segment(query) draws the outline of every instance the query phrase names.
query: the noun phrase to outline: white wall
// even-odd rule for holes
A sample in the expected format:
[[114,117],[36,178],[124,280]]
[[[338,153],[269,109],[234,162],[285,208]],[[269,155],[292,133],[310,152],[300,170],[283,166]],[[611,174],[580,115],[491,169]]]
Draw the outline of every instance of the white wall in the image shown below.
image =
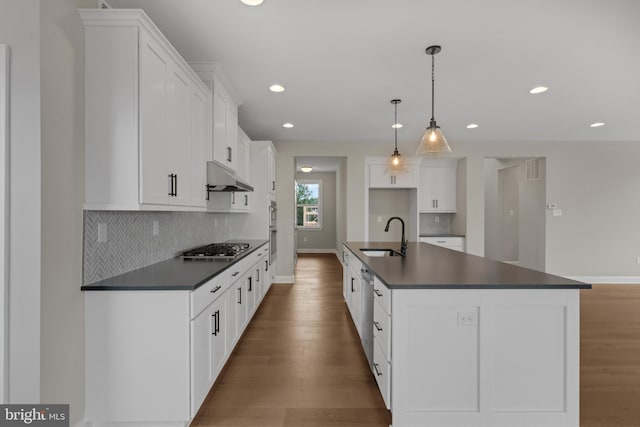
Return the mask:
[[341,255],[342,246],[342,242],[346,240],[347,232],[346,223],[347,219],[346,212],[347,182],[348,180],[347,159],[343,158],[340,162],[340,165],[336,173],[336,241],[335,245],[337,253]]
[[10,102],[9,106],[10,184],[9,215],[10,219],[9,244],[10,261],[9,268],[9,379],[8,401],[12,403],[38,402],[40,398],[40,273],[41,246],[40,229],[41,210],[40,95],[40,0],[0,0],[0,42],[8,44],[10,51]]
[[[467,249],[471,254],[484,255],[484,158],[489,157],[546,157],[546,202],[557,203],[563,210],[563,217],[554,217],[546,210],[546,239],[545,271],[568,276],[640,276],[640,265],[636,264],[636,257],[640,255],[640,247],[635,236],[640,235],[640,197],[640,169],[636,166],[640,155],[640,143],[605,142],[503,143],[477,142],[464,144],[451,141],[454,157],[464,158],[459,164],[461,183],[466,190],[465,203],[459,203],[459,209],[466,207],[465,229]],[[332,142],[328,143],[278,143],[278,180],[283,183],[293,181],[293,157],[311,155],[348,156],[347,211],[347,239],[354,241],[362,240],[364,211],[363,199],[364,185],[364,156],[386,155],[387,144],[350,144]],[[293,213],[293,195],[286,192],[278,192],[278,204],[282,207],[279,225],[279,248],[278,275],[291,275],[293,270],[292,243],[292,214],[286,215],[287,211]],[[459,232],[459,220],[464,217],[458,212],[452,226],[452,232]],[[401,152],[412,153],[418,143],[399,147]]]
[[336,250],[336,221],[337,217],[336,198],[336,172],[312,172],[310,173],[296,173],[296,179],[301,180],[322,180],[321,189],[322,228],[319,230],[312,230],[298,229],[297,236],[298,249],[310,251],[319,249],[324,250]]
[[84,192],[84,35],[82,23],[72,0],[42,0],[40,5],[41,31],[40,37],[42,160],[42,212],[41,351],[40,395],[42,403],[70,403],[70,425],[74,425],[82,418],[84,411],[84,305],[80,287],[82,283],[83,215],[82,208]]

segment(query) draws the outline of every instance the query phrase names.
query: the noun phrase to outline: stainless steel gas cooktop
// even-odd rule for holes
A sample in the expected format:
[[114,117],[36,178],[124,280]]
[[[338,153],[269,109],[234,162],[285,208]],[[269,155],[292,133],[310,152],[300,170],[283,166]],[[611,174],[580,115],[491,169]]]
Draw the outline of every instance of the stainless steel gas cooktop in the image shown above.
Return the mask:
[[244,252],[251,246],[247,243],[213,243],[183,252],[180,257],[184,259],[232,259]]

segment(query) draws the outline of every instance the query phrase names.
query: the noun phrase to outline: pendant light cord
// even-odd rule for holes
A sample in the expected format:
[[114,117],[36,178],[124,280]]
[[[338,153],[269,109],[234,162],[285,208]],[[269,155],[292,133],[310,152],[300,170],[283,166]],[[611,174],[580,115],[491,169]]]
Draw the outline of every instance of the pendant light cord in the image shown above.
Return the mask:
[[395,109],[395,119],[394,123],[395,139],[395,149],[397,152],[397,123],[398,125],[397,116],[397,103],[398,102],[394,103]]
[[435,80],[434,75],[434,62],[435,64],[434,54],[431,55],[432,59],[432,112],[431,121],[434,121],[434,101],[435,95],[434,91],[435,83],[434,85]]

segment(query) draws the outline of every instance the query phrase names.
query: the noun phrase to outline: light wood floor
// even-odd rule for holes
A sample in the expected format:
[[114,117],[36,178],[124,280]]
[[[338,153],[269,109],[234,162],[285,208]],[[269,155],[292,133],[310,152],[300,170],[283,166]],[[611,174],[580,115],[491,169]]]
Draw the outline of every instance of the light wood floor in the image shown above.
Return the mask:
[[334,254],[308,256],[300,255],[297,264],[295,285],[273,285],[237,347],[234,354],[192,425],[218,427],[242,426],[297,427],[345,427],[349,426],[388,427],[389,417],[373,377],[370,372],[357,335],[342,297],[342,268]]
[[592,290],[581,291],[581,399],[580,403],[581,415],[581,427],[640,427],[640,285],[594,285]]
[[[238,346],[234,354],[192,425],[216,427],[293,427],[342,427],[353,426],[388,427],[389,418],[361,349],[358,337],[343,301],[341,289],[342,269],[335,255],[299,255],[295,285],[273,285]],[[595,285],[591,291],[581,291],[581,427],[640,427],[640,285]]]

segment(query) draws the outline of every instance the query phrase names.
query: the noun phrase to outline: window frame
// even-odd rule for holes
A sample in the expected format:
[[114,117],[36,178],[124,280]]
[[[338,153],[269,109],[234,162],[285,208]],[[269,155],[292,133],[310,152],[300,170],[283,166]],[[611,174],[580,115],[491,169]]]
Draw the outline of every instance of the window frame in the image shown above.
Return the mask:
[[[295,205],[294,217],[295,219],[295,229],[299,230],[310,231],[321,231],[323,227],[323,211],[322,207],[323,191],[322,179],[296,179],[294,185],[294,198],[296,202]],[[317,205],[313,204],[298,204],[295,198],[295,192],[298,184],[308,185],[311,184],[318,184],[318,201]],[[297,220],[297,213],[298,207],[303,207],[306,206],[318,206],[318,217],[317,226],[312,226],[298,225]]]

